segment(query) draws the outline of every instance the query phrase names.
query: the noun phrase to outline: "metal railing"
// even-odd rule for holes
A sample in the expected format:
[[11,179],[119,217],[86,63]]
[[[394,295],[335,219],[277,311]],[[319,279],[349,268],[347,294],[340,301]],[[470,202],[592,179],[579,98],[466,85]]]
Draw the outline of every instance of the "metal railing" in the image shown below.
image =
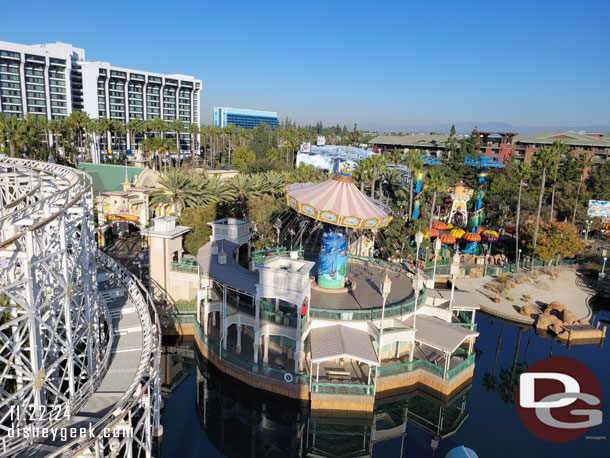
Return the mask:
[[[376,369],[376,375],[380,378],[403,374],[418,370],[422,370],[443,379],[443,368],[434,363],[424,360],[416,360],[411,362],[389,366],[382,366]],[[452,369],[448,370],[445,377],[446,380],[450,380],[474,364],[475,360],[475,355],[473,354],[464,359],[462,362]]]

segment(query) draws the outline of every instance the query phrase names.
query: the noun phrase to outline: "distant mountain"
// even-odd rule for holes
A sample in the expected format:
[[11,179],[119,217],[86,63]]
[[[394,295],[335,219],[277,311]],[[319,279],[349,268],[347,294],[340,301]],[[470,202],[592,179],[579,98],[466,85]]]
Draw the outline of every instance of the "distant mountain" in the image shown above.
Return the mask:
[[610,132],[610,126],[606,125],[571,126],[567,125],[529,126],[517,126],[503,122],[457,122],[455,123],[423,124],[419,125],[408,124],[402,125],[386,125],[375,123],[364,123],[358,126],[360,130],[368,131],[387,132],[422,133],[426,133],[435,132],[444,134],[448,134],[452,124],[454,124],[458,134],[469,134],[476,125],[478,131],[499,132],[513,132],[521,134],[526,134],[539,132],[558,131],[576,131],[599,132]]

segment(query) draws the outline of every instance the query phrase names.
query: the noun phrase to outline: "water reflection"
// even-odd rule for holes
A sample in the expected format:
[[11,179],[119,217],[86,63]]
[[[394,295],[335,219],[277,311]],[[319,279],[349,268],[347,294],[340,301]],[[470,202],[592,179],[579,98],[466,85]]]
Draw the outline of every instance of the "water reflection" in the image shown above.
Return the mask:
[[240,457],[300,457],[309,456],[332,457],[359,457],[372,456],[376,446],[383,444],[383,456],[403,456],[408,423],[430,434],[432,439],[428,445],[431,454],[438,446],[439,442],[455,433],[467,418],[466,403],[470,390],[470,386],[448,400],[442,401],[420,390],[378,400],[371,418],[324,418],[312,416],[307,404],[259,391],[226,376],[210,365],[194,350],[191,343],[177,341],[164,341],[162,360],[164,371],[163,386],[164,396],[170,397],[194,371],[196,376],[196,399],[195,414],[200,428],[218,451],[227,456]]

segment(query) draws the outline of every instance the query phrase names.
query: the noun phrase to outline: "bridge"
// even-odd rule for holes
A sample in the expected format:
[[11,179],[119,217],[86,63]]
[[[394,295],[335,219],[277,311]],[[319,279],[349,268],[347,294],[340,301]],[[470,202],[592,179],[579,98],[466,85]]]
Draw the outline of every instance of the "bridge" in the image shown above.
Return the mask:
[[[95,247],[92,183],[89,176],[72,168],[25,159],[0,158],[0,455],[9,457],[120,456],[151,457],[154,453],[154,437],[160,433],[160,326],[152,300],[143,286],[127,269]],[[86,433],[70,434],[82,428]],[[56,436],[43,431],[57,431]]]

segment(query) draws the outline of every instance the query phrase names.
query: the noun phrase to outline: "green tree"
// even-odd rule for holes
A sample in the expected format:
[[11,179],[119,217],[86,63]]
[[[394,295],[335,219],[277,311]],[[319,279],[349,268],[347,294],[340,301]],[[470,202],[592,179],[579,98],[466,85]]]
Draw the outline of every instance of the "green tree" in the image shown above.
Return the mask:
[[241,218],[247,218],[247,202],[253,197],[259,197],[264,194],[265,185],[263,176],[259,174],[244,174],[240,173],[227,182],[235,194],[235,208]]
[[556,159],[554,164],[554,172],[552,190],[551,196],[550,215],[549,219],[553,220],[554,213],[555,195],[556,188],[557,182],[557,178],[559,167],[564,156],[570,151],[570,147],[560,140],[556,140],[551,146],[550,148],[554,150],[554,154]]
[[415,171],[423,168],[424,163],[419,150],[413,149],[408,151],[406,155],[403,159],[403,163],[409,171],[409,210],[408,214],[410,220],[412,215],[413,207],[413,193],[414,181],[413,179]]
[[[576,218],[581,191],[582,185],[585,180],[586,173],[589,170],[592,163],[592,159],[591,155],[587,154],[580,154],[575,160],[577,167],[581,172],[579,175],[578,184],[575,198],[573,214],[572,215],[572,225],[575,225]],[[610,177],[608,174],[607,177]]]
[[248,147],[244,145],[236,147],[233,153],[233,164],[239,171],[243,172],[247,169],[248,165],[255,161],[256,157],[254,152],[248,149]]
[[374,199],[375,189],[375,184],[382,172],[386,168],[385,158],[380,154],[373,154],[368,158],[368,162],[370,169],[370,176],[371,184],[370,197]]
[[198,125],[193,123],[188,126],[188,132],[190,135],[191,159],[191,167],[195,168],[196,164],[196,155],[198,151],[197,138],[200,133],[200,129]]
[[169,126],[171,130],[175,135],[175,143],[176,141],[175,147],[177,155],[177,166],[180,167],[181,160],[180,149],[180,134],[185,131],[185,127],[183,122],[177,119],[174,119]]
[[186,208],[178,220],[179,225],[190,227],[191,231],[186,234],[184,238],[184,248],[191,254],[196,255],[199,249],[208,242],[212,232],[211,227],[207,224],[227,215],[218,215],[219,208],[216,204],[209,204],[195,207]]
[[425,181],[425,187],[427,190],[432,192],[432,197],[430,211],[429,223],[430,233],[432,232],[432,227],[433,219],[435,208],[436,203],[437,193],[446,191],[447,185],[446,177],[442,171],[436,168],[432,168],[428,170],[427,175]]
[[519,186],[517,207],[516,214],[515,237],[515,253],[517,253],[519,249],[519,235],[520,227],[521,205],[522,190],[525,185],[529,179],[531,172],[530,166],[524,162],[520,163],[516,171],[516,177],[519,181]]
[[556,162],[559,160],[558,154],[558,150],[550,147],[541,147],[535,157],[535,160],[537,168],[541,169],[541,181],[535,225],[533,236],[532,251],[535,252],[537,244],[537,239],[540,222],[540,218],[545,187],[547,170],[554,167]]
[[[554,221],[540,223],[538,235],[535,232],[535,223],[530,222],[523,227],[521,235],[528,248],[532,249],[535,256],[544,261],[550,261],[555,259],[572,258],[584,250],[584,243],[578,234],[578,229],[574,226],[568,223],[561,223]],[[535,236],[537,235],[538,244],[534,247]]]

